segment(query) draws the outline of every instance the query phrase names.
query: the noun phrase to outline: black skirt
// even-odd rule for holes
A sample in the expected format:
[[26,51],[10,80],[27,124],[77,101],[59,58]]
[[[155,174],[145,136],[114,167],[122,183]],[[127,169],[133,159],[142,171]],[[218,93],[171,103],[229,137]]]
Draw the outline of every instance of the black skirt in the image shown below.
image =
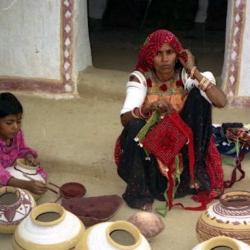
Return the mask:
[[[132,119],[123,130],[120,137],[121,149],[121,157],[119,162],[118,171],[119,176],[128,184],[123,195],[124,199],[128,205],[133,208],[141,208],[146,204],[153,203],[154,199],[165,200],[164,196],[167,186],[167,180],[161,173],[158,167],[157,161],[153,155],[147,156],[143,148],[138,145],[134,140],[141,128],[145,125],[145,121],[141,119]],[[211,104],[204,99],[197,88],[193,88],[190,92],[180,115],[193,132],[195,157],[195,177],[199,184],[201,190],[209,190],[210,186],[210,181],[205,168],[205,158],[210,137],[212,132],[211,115]],[[188,165],[187,148],[185,145],[182,150],[184,170],[181,175],[181,181],[176,192],[176,196],[183,196],[192,192],[189,185],[189,176]]]

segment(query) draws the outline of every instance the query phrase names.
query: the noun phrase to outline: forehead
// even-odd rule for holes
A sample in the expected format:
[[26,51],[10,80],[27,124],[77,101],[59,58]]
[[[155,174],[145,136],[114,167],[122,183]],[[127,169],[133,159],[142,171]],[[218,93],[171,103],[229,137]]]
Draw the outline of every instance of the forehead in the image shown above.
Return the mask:
[[159,51],[173,50],[173,49],[168,43],[164,43],[160,48]]
[[14,114],[8,115],[2,118],[0,118],[1,120],[5,121],[9,120],[7,121],[13,121],[17,120],[22,119],[22,114],[20,113],[18,114]]

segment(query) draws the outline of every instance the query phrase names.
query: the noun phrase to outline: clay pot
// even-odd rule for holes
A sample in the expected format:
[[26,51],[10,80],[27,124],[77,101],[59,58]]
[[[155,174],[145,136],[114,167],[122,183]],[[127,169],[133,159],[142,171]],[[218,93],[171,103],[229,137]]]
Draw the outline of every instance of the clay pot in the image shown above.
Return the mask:
[[50,249],[64,250],[73,249],[82,237],[84,232],[85,228],[81,221],[77,217],[71,213],[65,210],[61,205],[54,203],[45,203],[34,208],[30,214],[19,224],[15,232],[12,244],[14,250],[35,250],[52,250]]
[[191,250],[216,250],[218,247],[218,250],[220,249],[237,250],[250,250],[250,246],[243,242],[239,240],[224,236],[216,236],[218,237],[214,237],[206,241],[199,244]]
[[124,221],[117,221],[113,222],[103,222],[91,227],[84,232],[84,236],[78,244],[74,250],[151,250],[151,247],[146,239],[134,225],[128,222]]
[[[25,159],[17,159],[15,165],[6,169],[11,175],[12,176],[18,179],[29,181],[34,180],[39,181],[45,183],[46,181],[41,175],[37,173],[38,167],[39,166],[31,166],[26,164]],[[40,198],[40,195],[39,195],[32,193],[33,196],[36,200]]]
[[200,241],[204,241],[216,236],[223,235],[244,241],[248,244],[250,244],[250,192],[244,191],[232,191],[234,192],[229,192],[222,195],[219,201],[209,206],[209,208],[204,212],[201,215],[197,222],[196,229],[197,234]]
[[120,196],[116,195],[104,195],[106,196],[87,197],[66,199],[62,199],[62,206],[66,209],[74,214],[79,217],[84,224],[85,226],[89,226],[93,225],[97,223],[104,222],[110,219],[115,213],[118,210],[122,203],[122,199]]
[[135,225],[146,238],[149,239],[154,237],[160,233],[165,227],[163,221],[158,215],[151,212],[142,211],[138,211],[140,212],[137,212],[128,218],[128,221]]
[[27,191],[19,188],[9,187],[11,186],[0,187],[0,233],[13,233],[15,230],[18,224],[30,213],[32,208],[36,205],[35,201],[31,194]]

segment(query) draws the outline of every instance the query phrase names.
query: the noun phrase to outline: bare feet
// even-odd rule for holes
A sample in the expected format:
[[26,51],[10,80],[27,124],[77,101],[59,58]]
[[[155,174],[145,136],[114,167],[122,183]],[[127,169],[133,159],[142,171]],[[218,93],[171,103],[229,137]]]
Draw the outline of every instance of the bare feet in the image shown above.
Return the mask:
[[146,203],[145,205],[141,207],[141,210],[151,212],[153,210],[152,203]]

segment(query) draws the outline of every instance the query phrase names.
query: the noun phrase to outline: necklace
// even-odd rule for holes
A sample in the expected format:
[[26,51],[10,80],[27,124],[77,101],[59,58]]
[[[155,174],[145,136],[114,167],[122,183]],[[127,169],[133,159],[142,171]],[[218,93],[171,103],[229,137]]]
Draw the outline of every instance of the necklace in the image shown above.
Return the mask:
[[176,77],[175,72],[174,75],[167,80],[163,81],[159,79],[159,78],[155,72],[152,72],[152,78],[153,78],[155,83],[160,85],[165,84],[169,87],[170,87],[169,85],[175,81]]

